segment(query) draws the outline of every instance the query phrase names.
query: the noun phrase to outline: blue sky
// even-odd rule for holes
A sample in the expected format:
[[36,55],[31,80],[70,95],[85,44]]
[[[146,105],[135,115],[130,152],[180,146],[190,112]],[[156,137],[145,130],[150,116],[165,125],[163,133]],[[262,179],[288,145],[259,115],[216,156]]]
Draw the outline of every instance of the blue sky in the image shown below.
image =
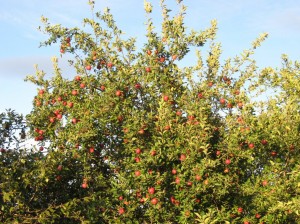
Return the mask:
[[[23,81],[26,75],[34,73],[34,63],[50,75],[52,75],[51,56],[59,56],[59,46],[38,48],[39,43],[48,37],[41,33],[36,29],[40,24],[40,18],[42,14],[55,24],[59,23],[70,27],[82,25],[82,18],[91,16],[90,9],[86,0],[50,0],[46,1],[34,0],[9,0],[1,3],[0,16],[0,113],[9,107],[25,115],[30,112],[33,98],[36,93],[36,86]],[[186,26],[195,29],[203,29],[209,26],[210,20],[217,19],[219,31],[216,39],[222,43],[223,58],[233,57],[250,46],[252,41],[262,32],[269,32],[269,37],[257,51],[254,57],[260,67],[268,66],[281,67],[281,54],[288,54],[292,60],[300,60],[300,0],[294,0],[204,0],[183,0],[187,7]],[[109,7],[114,15],[118,25],[130,36],[137,37],[140,44],[143,40],[145,31],[144,27],[145,15],[143,8],[143,0],[96,0],[96,11]],[[71,77],[75,75],[63,60],[59,60],[65,77]],[[160,22],[159,0],[153,0],[155,22]],[[165,0],[170,8],[176,10],[176,0]]]

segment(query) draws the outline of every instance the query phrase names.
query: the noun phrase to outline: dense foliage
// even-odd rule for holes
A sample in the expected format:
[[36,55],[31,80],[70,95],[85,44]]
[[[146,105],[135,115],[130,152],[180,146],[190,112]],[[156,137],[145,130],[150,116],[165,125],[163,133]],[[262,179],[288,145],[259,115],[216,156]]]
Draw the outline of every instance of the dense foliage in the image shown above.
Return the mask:
[[[124,39],[108,8],[102,13],[95,13],[95,20],[84,18],[84,28],[66,28],[60,25],[52,25],[43,17],[44,31],[51,36],[43,45],[61,42],[60,53],[74,55],[69,64],[77,70],[73,79],[64,78],[58,65],[57,57],[52,58],[55,76],[47,80],[43,71],[37,69],[36,76],[28,76],[27,80],[35,83],[38,87],[32,111],[27,117],[29,132],[38,145],[25,151],[15,150],[10,153],[1,152],[1,203],[0,220],[7,223],[288,223],[298,223],[300,208],[299,138],[300,126],[300,64],[283,56],[282,69],[264,68],[259,70],[251,56],[267,35],[263,34],[253,42],[252,47],[235,58],[220,62],[221,46],[216,41],[217,21],[212,21],[211,26],[203,31],[193,31],[184,26],[185,6],[178,0],[179,12],[172,16],[165,3],[161,1],[163,19],[160,32],[155,30],[151,17],[152,5],[145,1],[145,10],[147,14],[147,41],[141,49],[136,49],[134,38]],[[180,61],[195,50],[197,61],[194,66],[186,67],[180,66]],[[209,51],[205,60],[199,51],[205,44],[209,44]],[[12,159],[15,153],[17,159]]]

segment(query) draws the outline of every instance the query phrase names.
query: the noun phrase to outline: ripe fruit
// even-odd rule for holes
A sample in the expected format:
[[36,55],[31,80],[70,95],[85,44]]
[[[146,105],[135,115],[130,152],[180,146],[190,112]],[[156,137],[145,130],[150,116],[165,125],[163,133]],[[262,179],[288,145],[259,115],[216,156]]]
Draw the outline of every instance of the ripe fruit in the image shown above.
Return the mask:
[[46,92],[45,91],[44,89],[40,89],[39,92],[40,95],[42,95]]
[[119,196],[118,200],[119,199],[121,202],[123,200],[123,196]]
[[49,119],[50,123],[54,123],[55,122],[55,118],[54,117],[50,117]]
[[249,143],[248,146],[251,150],[252,149],[255,147],[253,143]]
[[165,62],[165,57],[160,57],[159,60],[161,63]]
[[76,82],[77,81],[81,81],[81,77],[78,75],[76,76],[75,77]]
[[61,171],[63,166],[62,165],[58,165],[57,170],[60,171]]
[[141,129],[137,132],[142,135],[145,133],[145,130],[143,129]]
[[147,54],[150,55],[152,54],[152,51],[151,50],[147,50]]
[[60,54],[61,52],[62,54],[66,52],[65,51],[64,48],[61,48],[60,50]]
[[108,62],[107,65],[108,68],[112,68],[113,67],[113,63],[112,62]]
[[118,211],[119,215],[121,215],[125,213],[125,210],[122,206],[121,209],[120,207]]
[[217,149],[216,154],[218,157],[221,153],[221,151],[219,150],[218,151]]
[[140,162],[140,158],[139,157],[135,157],[135,160],[137,163]]
[[266,186],[268,185],[268,181],[264,180],[263,180],[261,184],[261,185],[265,187]]
[[265,139],[261,140],[261,142],[262,145],[267,145],[268,143],[269,142]]
[[275,157],[277,154],[277,152],[273,151],[271,152],[271,156]]
[[192,186],[192,182],[190,181],[188,181],[187,184],[187,186],[191,187]]
[[242,102],[238,102],[237,106],[240,108],[244,107],[243,106],[243,103]]
[[211,80],[209,83],[208,81],[208,86],[211,87],[213,86],[213,82]]
[[181,111],[177,111],[176,114],[177,116],[181,116],[182,114],[182,112]]
[[149,195],[150,194],[154,194],[155,192],[155,188],[153,187],[152,187],[148,188]]
[[72,108],[74,104],[72,103],[74,102],[68,102],[68,104],[67,104],[69,108]]
[[122,95],[122,91],[118,90],[117,90],[115,94],[117,95],[115,96],[119,96],[118,97]]
[[138,89],[142,88],[141,87],[141,84],[137,83],[136,85],[135,83],[135,88]]
[[167,96],[163,96],[163,99],[166,103],[169,99],[169,97]]
[[203,97],[203,93],[198,93],[198,98],[202,99]]
[[94,147],[90,147],[89,150],[90,153],[94,153],[95,150]]
[[135,152],[137,153],[135,154],[140,154],[141,153],[141,149],[139,148],[137,148]]
[[231,161],[230,159],[226,159],[225,162],[226,165],[228,165],[232,162]]
[[201,176],[197,174],[195,178],[198,182],[199,181],[201,180]]
[[138,170],[136,171],[135,172],[135,176],[140,176],[141,174],[142,173]]
[[171,173],[174,175],[178,172],[174,169],[172,169]]
[[184,161],[186,159],[186,155],[185,154],[181,154],[179,159],[180,161]]
[[150,152],[151,156],[155,156],[156,155],[156,151],[154,150],[153,150]]
[[45,150],[44,149],[42,146],[38,149],[41,151]]
[[177,59],[177,55],[172,55],[172,60],[176,60]]
[[158,199],[157,198],[153,198],[152,200],[151,198],[151,204],[156,205],[158,203]]
[[180,184],[180,178],[178,177],[175,178],[175,183],[178,184]]
[[243,208],[241,207],[240,206],[237,210],[238,213],[242,213],[243,212]]
[[101,85],[100,88],[101,91],[104,91],[105,90],[105,86],[103,85]]
[[221,104],[224,105],[226,101],[224,100],[226,99],[221,98],[220,101]]
[[82,183],[81,187],[85,189],[89,186],[88,185],[87,183]]
[[261,217],[261,215],[257,213],[256,212],[255,218],[260,219]]
[[145,71],[149,73],[150,71],[151,73],[151,68],[150,67],[146,67],[145,70]]
[[74,95],[74,96],[78,94],[78,91],[76,90],[72,90],[72,95]]
[[85,86],[85,83],[80,83],[80,88],[85,88],[86,84]]
[[87,69],[85,70],[91,70],[91,65],[87,65],[85,68]]
[[57,114],[56,118],[58,119],[62,119],[62,114]]

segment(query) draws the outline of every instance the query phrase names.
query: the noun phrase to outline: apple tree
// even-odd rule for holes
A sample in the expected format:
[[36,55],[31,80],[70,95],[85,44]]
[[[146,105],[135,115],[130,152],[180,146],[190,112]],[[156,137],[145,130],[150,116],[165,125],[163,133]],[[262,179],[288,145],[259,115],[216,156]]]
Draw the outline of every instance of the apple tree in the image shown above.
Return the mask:
[[[18,179],[11,177],[13,182],[24,185],[22,191],[18,188],[5,198],[2,220],[39,223],[279,223],[299,223],[299,145],[300,118],[299,111],[299,62],[293,63],[284,55],[282,68],[278,70],[271,68],[259,69],[251,57],[268,34],[262,34],[253,42],[251,48],[242,52],[239,56],[221,62],[221,44],[216,41],[217,26],[216,21],[212,21],[210,27],[201,31],[190,30],[184,24],[186,8],[181,1],[177,1],[179,10],[174,16],[162,0],[161,5],[163,18],[160,31],[156,30],[151,16],[152,6],[150,2],[144,2],[147,17],[146,30],[146,43],[138,50],[134,38],[124,38],[109,9],[95,13],[95,19],[84,19],[84,28],[67,28],[60,25],[53,25],[43,17],[44,30],[50,37],[43,45],[51,45],[58,42],[61,56],[71,55],[70,65],[77,71],[72,78],[66,78],[58,66],[58,57],[52,57],[54,74],[52,78],[45,78],[45,73],[37,68],[36,76],[28,76],[27,80],[37,84],[37,94],[33,101],[33,110],[27,117],[30,132],[38,146],[29,156],[34,159],[25,161],[22,176]],[[182,60],[195,52],[196,63],[192,66],[184,66]],[[94,3],[90,1],[90,5],[94,10]],[[207,54],[200,49],[207,49]]]

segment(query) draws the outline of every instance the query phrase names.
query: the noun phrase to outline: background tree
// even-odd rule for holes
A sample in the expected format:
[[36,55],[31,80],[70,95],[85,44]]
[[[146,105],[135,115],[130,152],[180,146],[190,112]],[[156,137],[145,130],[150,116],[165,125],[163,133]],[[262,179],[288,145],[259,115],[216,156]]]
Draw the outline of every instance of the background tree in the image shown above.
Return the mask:
[[[203,31],[193,31],[184,26],[185,6],[178,0],[179,11],[174,16],[162,0],[161,4],[163,19],[160,32],[156,31],[151,19],[152,5],[145,1],[145,9],[147,16],[147,40],[141,49],[136,49],[134,38],[124,39],[109,9],[94,14],[96,19],[84,19],[85,29],[63,27],[59,25],[52,25],[43,17],[44,31],[51,36],[43,45],[49,45],[60,41],[60,55],[69,53],[74,56],[70,63],[77,71],[73,79],[64,79],[58,66],[56,57],[52,58],[55,75],[49,79],[44,78],[44,72],[37,69],[36,75],[26,78],[38,86],[33,109],[27,118],[32,135],[40,146],[26,157],[35,159],[18,160],[13,165],[20,173],[0,182],[3,193],[2,220],[26,223],[211,223],[295,223],[299,220],[299,129],[300,125],[299,110],[299,62],[293,64],[284,56],[282,69],[265,68],[260,71],[251,56],[268,34],[263,34],[253,42],[252,47],[235,58],[220,62],[221,45],[215,41],[217,28],[216,21],[212,21],[211,26]],[[192,51],[196,51],[197,63],[189,67],[180,66],[180,61]],[[207,59],[202,58],[200,48],[209,43]],[[266,97],[271,88],[273,96]],[[89,2],[93,10],[95,3]]]

